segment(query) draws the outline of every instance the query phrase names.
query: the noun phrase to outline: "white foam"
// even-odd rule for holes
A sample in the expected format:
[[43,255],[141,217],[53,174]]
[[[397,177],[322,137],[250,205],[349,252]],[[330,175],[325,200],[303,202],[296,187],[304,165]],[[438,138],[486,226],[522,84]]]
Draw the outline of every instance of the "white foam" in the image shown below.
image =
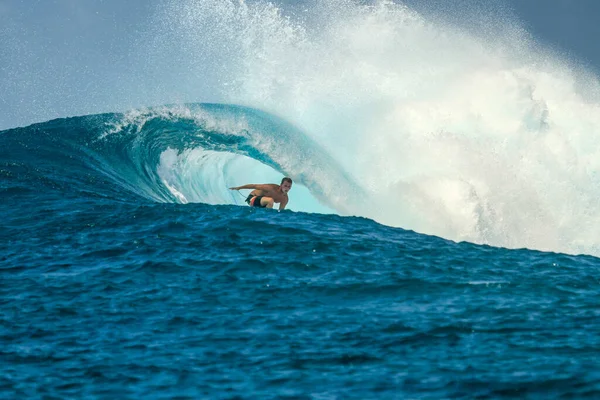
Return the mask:
[[123,132],[126,127],[133,127],[133,133],[139,133],[143,128],[147,122],[159,118],[174,121],[185,119],[189,120],[200,126],[205,130],[222,132],[232,135],[245,136],[249,126],[243,117],[232,119],[217,118],[214,114],[206,112],[200,107],[191,107],[182,104],[129,110],[119,118],[108,123],[105,131],[97,140],[101,140],[110,135]]

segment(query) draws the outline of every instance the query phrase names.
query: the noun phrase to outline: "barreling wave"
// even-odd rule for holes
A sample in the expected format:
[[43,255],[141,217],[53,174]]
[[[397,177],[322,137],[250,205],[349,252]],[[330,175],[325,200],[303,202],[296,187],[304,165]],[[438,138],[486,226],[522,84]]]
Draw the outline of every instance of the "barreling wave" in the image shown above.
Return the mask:
[[354,195],[361,190],[327,153],[298,129],[274,115],[247,107],[223,104],[190,104],[181,106],[167,106],[134,111],[124,114],[105,114],[55,120],[22,128],[1,132],[2,143],[3,175],[9,178],[3,185],[4,192],[20,187],[39,192],[40,187],[61,191],[63,195],[92,195],[124,200],[141,199],[159,202],[200,202],[210,204],[237,204],[241,202],[238,193],[230,191],[228,187],[250,182],[261,183],[261,178],[273,180],[289,174],[301,187],[297,190],[301,194],[296,201],[297,209],[308,211],[331,211],[331,206],[343,214],[350,211],[344,207],[344,196]]

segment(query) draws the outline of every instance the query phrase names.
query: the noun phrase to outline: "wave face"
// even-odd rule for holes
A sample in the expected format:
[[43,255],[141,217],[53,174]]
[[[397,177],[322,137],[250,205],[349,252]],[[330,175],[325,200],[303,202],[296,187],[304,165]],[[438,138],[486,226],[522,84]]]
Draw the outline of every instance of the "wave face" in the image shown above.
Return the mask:
[[327,151],[366,193],[364,207],[350,211],[389,224],[454,239],[501,246],[599,254],[596,227],[598,223],[599,154],[596,146],[600,124],[598,79],[560,56],[541,49],[513,19],[489,17],[482,29],[470,23],[474,18],[441,17],[386,0],[367,5],[343,0],[319,1],[287,8],[263,2],[211,1],[171,1],[160,10],[149,54],[168,54],[186,74],[186,85],[210,75],[226,100],[272,111],[300,128]]
[[68,196],[93,195],[121,201],[196,202],[211,204],[243,204],[243,194],[230,191],[229,187],[251,182],[262,182],[280,178],[284,174],[290,175],[300,186],[295,190],[299,195],[289,203],[296,204],[296,210],[315,212],[333,212],[330,207],[347,213],[343,199],[362,192],[328,154],[300,131],[279,118],[264,112],[246,107],[216,104],[190,104],[185,106],[169,106],[135,111],[125,114],[107,114],[57,120],[2,132],[4,165],[3,174],[11,178],[3,184],[3,190],[10,193],[21,188],[33,192],[53,190]]

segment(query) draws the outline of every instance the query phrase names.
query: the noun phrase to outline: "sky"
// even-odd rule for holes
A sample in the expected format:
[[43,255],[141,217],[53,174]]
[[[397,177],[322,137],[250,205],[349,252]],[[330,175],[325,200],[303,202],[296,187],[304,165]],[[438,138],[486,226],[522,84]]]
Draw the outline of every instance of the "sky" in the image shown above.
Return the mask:
[[593,0],[513,0],[510,4],[529,30],[535,37],[551,46],[555,47],[560,51],[568,54],[586,64],[597,71],[600,71],[600,47],[597,43],[596,38],[600,37],[600,25],[598,21],[600,17],[600,2]]
[[[152,75],[160,73],[160,68],[172,68],[172,74],[184,74],[166,60],[160,65],[143,65],[147,61],[142,50],[148,39],[144,34],[162,0],[0,0],[0,130],[70,115],[114,111],[124,111],[130,108],[164,103],[159,91],[152,87]],[[529,31],[536,41],[566,56],[574,63],[583,65],[600,75],[600,46],[596,43],[600,33],[600,0],[498,0],[497,7],[510,12]],[[405,0],[404,2],[418,11],[426,13],[437,7],[437,11],[452,13],[451,7],[467,9],[476,8],[477,0]],[[198,101],[218,101],[209,88],[200,85],[194,88],[198,94]],[[284,5],[297,4],[296,0],[279,0]],[[139,72],[142,68],[145,72],[142,77]]]

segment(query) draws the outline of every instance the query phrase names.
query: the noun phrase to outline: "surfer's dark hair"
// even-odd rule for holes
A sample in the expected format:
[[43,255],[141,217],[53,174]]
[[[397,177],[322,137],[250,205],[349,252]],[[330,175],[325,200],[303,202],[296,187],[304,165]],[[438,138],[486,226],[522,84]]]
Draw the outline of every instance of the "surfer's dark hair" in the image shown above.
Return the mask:
[[291,184],[293,183],[292,179],[288,177],[284,177],[281,182],[280,184],[283,184],[285,182],[289,182]]

